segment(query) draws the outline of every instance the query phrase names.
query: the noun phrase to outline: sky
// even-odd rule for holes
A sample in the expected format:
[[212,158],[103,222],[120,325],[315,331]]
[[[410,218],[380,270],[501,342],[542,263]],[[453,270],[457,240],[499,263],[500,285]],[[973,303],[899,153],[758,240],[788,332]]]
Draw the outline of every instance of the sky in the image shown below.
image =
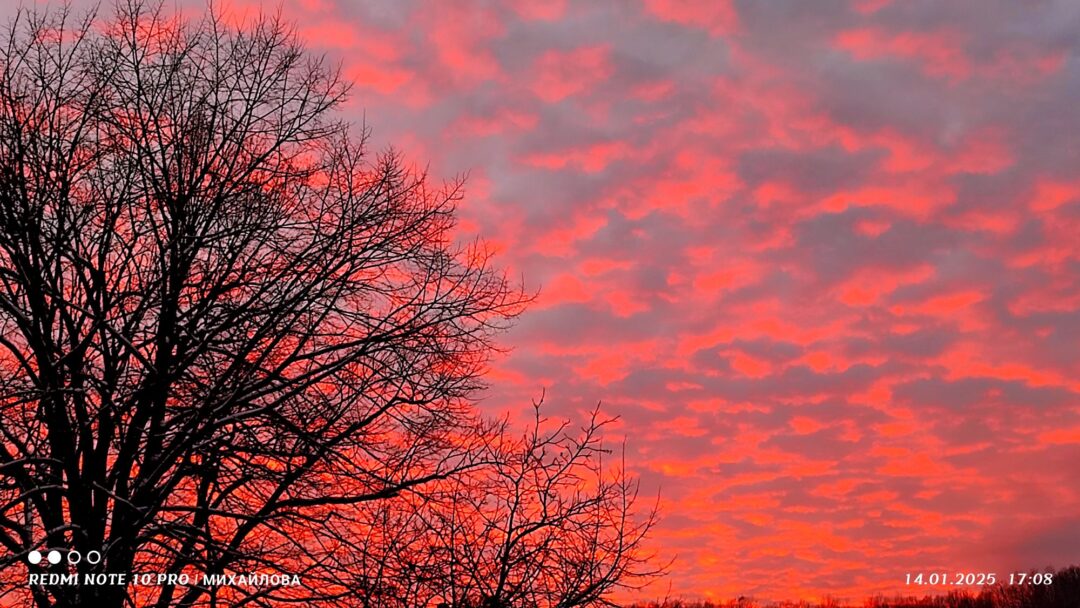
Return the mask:
[[[626,436],[627,462],[648,497],[660,492],[662,517],[652,544],[675,564],[646,595],[783,599],[927,591],[903,587],[905,572],[996,572],[1080,563],[1080,158],[1075,130],[1080,123],[1080,4],[1066,1],[786,0],[683,2],[678,0],[453,2],[285,0],[280,9],[311,49],[337,60],[354,87],[344,115],[373,129],[373,147],[393,146],[437,180],[468,173],[460,231],[481,237],[499,252],[496,260],[540,295],[501,342],[511,350],[494,361],[482,407],[493,413],[525,411],[543,391],[549,415],[579,418],[596,403],[619,420],[612,444]],[[228,11],[258,11],[258,2],[225,2]],[[193,15],[203,3],[180,2]]]

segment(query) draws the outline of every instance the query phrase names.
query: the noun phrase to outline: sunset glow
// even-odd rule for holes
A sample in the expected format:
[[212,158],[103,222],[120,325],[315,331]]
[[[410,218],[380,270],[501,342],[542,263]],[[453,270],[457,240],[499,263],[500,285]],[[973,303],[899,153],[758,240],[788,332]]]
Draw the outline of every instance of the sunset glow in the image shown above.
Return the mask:
[[[1080,563],[1080,177],[1078,4],[1069,2],[783,1],[360,2],[349,0],[282,0],[280,11],[308,47],[337,61],[353,87],[344,111],[357,128],[370,127],[374,149],[392,147],[437,181],[467,175],[456,235],[481,238],[537,298],[498,342],[509,350],[492,361],[482,411],[525,422],[542,393],[549,415],[579,418],[597,405],[620,420],[606,431],[613,448],[626,438],[626,463],[649,499],[659,493],[662,520],[649,541],[661,560],[675,559],[668,574],[632,597],[811,599],[905,593],[905,572],[1015,571]],[[225,2],[229,18],[242,22],[262,9],[257,1]],[[196,15],[205,5],[185,0],[181,10]]]
[[1019,569],[1072,563],[1079,555],[1080,409],[1078,376],[1080,224],[1072,95],[1080,76],[1067,30],[1079,14],[1066,4],[960,6],[918,2],[784,3],[357,3],[316,0],[283,5],[307,42],[339,58],[354,81],[353,116],[439,178],[469,172],[461,232],[482,236],[540,297],[505,339],[513,352],[495,363],[485,407],[492,412],[519,411],[543,390],[554,412],[581,412],[597,402],[621,419],[630,465],[661,498],[664,518],[653,545],[677,562],[652,593],[713,597],[809,598],[903,591],[904,571]]

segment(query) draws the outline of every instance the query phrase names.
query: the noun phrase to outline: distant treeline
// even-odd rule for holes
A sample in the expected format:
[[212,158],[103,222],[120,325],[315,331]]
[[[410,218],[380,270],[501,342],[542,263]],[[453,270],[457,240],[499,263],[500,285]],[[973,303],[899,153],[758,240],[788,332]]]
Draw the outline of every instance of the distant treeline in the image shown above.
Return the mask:
[[1059,570],[1042,570],[1042,572],[1053,572],[1053,582],[1048,585],[1010,585],[1003,583],[987,586],[979,591],[956,590],[942,595],[918,597],[893,597],[875,596],[859,602],[844,602],[829,600],[821,602],[759,602],[744,597],[724,602],[672,600],[636,603],[627,608],[1080,608],[1080,566],[1073,566]]

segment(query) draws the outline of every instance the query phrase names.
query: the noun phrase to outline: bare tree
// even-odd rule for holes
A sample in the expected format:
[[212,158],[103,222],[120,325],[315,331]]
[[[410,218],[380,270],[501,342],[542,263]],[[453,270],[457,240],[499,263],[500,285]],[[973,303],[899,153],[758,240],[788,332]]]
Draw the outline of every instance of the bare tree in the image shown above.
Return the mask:
[[[25,581],[27,552],[51,546],[104,554],[98,565],[83,559],[74,569],[78,574],[152,572],[193,576],[191,585],[30,585],[36,606],[121,606],[272,605],[285,601],[348,605],[351,592],[331,575],[342,556],[324,541],[351,524],[355,505],[395,495],[475,465],[481,432],[470,404],[497,333],[527,300],[490,262],[481,245],[455,247],[451,234],[460,183],[435,189],[392,154],[373,157],[333,112],[348,91],[335,70],[304,53],[286,26],[271,17],[234,31],[213,15],[186,23],[132,1],[107,20],[21,13],[0,52],[0,426],[0,542],[7,551],[0,561],[6,582]],[[300,587],[202,584],[198,575],[251,572],[299,576]],[[42,563],[30,571],[68,573],[70,565]]]
[[378,568],[355,568],[368,578],[356,583],[367,606],[403,606],[442,605],[451,608],[558,608],[612,606],[611,592],[638,588],[665,570],[643,543],[657,520],[656,503],[647,509],[638,504],[638,482],[627,474],[622,456],[609,463],[612,451],[603,446],[602,431],[615,419],[603,419],[595,409],[584,426],[575,430],[569,421],[554,422],[542,416],[537,403],[529,431],[518,437],[504,428],[489,445],[491,465],[471,470],[422,489],[423,500],[377,504],[372,511],[385,523],[369,526],[378,533],[355,544],[352,553]]

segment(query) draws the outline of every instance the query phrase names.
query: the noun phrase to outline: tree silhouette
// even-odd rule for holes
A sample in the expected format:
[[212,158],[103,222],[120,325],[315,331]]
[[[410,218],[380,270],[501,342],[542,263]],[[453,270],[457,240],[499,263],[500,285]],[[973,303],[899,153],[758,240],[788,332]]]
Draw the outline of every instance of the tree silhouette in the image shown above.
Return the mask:
[[[483,423],[470,406],[496,335],[528,300],[491,262],[482,245],[456,246],[451,234],[461,182],[435,188],[392,153],[374,156],[334,113],[349,88],[324,61],[308,56],[280,19],[263,19],[234,30],[214,15],[189,23],[132,1],[107,20],[74,18],[68,13],[21,13],[0,51],[0,471],[1,580],[22,589],[7,592],[39,606],[139,606],[354,605],[354,593],[336,574],[346,556],[333,540],[357,534],[362,503],[390,498],[480,464],[497,425]],[[55,547],[103,553],[99,563],[32,565],[30,572],[150,572],[192,576],[190,585],[24,585],[29,551]],[[301,586],[203,585],[198,575],[235,573],[298,574]]]
[[[601,431],[615,419],[601,419],[598,408],[576,431],[570,422],[547,420],[536,403],[531,427],[522,435],[504,432],[486,445],[490,464],[439,482],[423,490],[423,500],[387,502],[372,506],[373,534],[352,543],[350,552],[365,563],[354,570],[368,577],[356,585],[366,606],[401,607],[441,604],[449,608],[544,608],[615,605],[606,598],[615,589],[633,589],[666,570],[642,544],[657,520],[656,508],[638,511],[638,482],[627,475],[623,462],[607,463],[604,457],[612,452],[603,446]],[[410,581],[406,588],[398,581]]]

